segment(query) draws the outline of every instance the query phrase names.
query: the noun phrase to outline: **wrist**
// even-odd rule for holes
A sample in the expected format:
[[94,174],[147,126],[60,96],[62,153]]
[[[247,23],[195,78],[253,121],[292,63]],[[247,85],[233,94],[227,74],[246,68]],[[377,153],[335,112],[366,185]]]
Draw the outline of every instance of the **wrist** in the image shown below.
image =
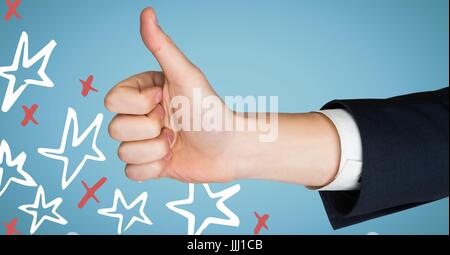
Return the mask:
[[[301,114],[279,114],[278,119],[278,137],[272,142],[261,142],[259,138],[262,131],[254,131],[236,132],[233,139],[234,149],[231,154],[230,161],[235,172],[234,173],[237,179],[260,179],[271,180],[294,183],[310,186],[322,186],[327,184],[333,180],[336,175],[339,166],[340,150],[339,136],[336,129],[331,121],[325,116],[319,113],[305,113]],[[247,124],[257,121],[259,119],[237,114],[237,118],[244,118]]]

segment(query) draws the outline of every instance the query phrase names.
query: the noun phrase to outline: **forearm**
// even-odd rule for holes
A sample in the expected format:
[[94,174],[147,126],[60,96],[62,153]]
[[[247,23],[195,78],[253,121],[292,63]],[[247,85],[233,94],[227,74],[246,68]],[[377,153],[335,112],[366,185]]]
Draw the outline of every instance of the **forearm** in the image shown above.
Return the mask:
[[[308,186],[323,186],[331,182],[335,177],[339,167],[340,151],[339,136],[336,129],[331,121],[325,116],[320,113],[306,113],[302,114],[279,114],[278,119],[278,138],[273,142],[260,142],[258,138],[261,134],[261,131],[248,132],[238,132],[236,136],[235,149],[232,153],[235,158],[232,162],[236,171],[237,178],[250,179],[262,179],[296,183]],[[257,121],[257,119],[247,117],[246,122]]]

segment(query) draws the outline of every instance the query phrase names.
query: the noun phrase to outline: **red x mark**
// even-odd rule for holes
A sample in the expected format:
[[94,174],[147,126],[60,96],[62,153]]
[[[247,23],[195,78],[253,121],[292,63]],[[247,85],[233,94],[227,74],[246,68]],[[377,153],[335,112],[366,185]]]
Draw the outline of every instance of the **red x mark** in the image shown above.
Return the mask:
[[256,212],[254,212],[254,213],[258,220],[258,222],[254,230],[254,234],[257,236],[263,227],[267,230],[268,230],[268,228],[266,224],[267,220],[268,220],[269,216],[268,214],[264,214],[262,217]]
[[12,0],[6,0],[6,3],[8,7],[8,11],[5,17],[3,18],[8,21],[9,21],[13,15],[17,17],[16,18],[20,19],[21,17],[17,11],[17,7],[20,5],[21,1],[22,0],[16,0],[13,2],[10,1]]
[[29,109],[27,106],[23,105],[22,107],[25,113],[25,116],[21,123],[22,126],[26,126],[29,122],[30,121],[31,121],[36,125],[38,125],[38,123],[34,117],[35,116],[33,116],[38,107],[38,105],[37,104],[33,104]]
[[6,229],[6,235],[22,234],[16,229],[17,222],[17,218],[15,218],[9,223],[7,223],[3,222],[4,225]]
[[91,74],[86,81],[80,79],[80,81],[82,84],[82,90],[81,94],[85,97],[88,95],[89,91],[99,92],[98,91],[98,90],[92,87],[92,82],[94,78]]
[[86,190],[86,193],[79,203],[78,206],[80,209],[84,207],[87,202],[91,197],[98,203],[100,202],[96,196],[95,197],[95,192],[108,180],[104,177],[103,177],[91,188],[90,189],[84,181],[82,181],[82,183]]

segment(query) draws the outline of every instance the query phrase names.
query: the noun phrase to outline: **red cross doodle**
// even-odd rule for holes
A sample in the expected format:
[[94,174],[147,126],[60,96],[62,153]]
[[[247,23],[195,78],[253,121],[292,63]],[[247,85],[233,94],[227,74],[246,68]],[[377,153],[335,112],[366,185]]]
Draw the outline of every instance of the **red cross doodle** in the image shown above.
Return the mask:
[[35,116],[33,116],[38,107],[38,105],[37,104],[33,104],[30,109],[27,106],[23,105],[22,108],[24,110],[25,116],[21,123],[22,126],[27,126],[30,120],[31,121],[36,125],[38,125],[38,123],[34,117]]
[[86,193],[81,200],[78,205],[78,208],[83,208],[89,199],[92,198],[98,203],[100,202],[96,196],[95,193],[107,180],[107,178],[103,177],[91,188],[89,188],[87,184],[83,181],[82,182],[82,183],[86,190]]
[[9,223],[7,223],[3,222],[4,225],[6,229],[6,235],[10,235],[21,234],[16,228],[17,222],[18,221],[17,218],[15,218]]
[[90,91],[98,92],[98,90],[92,87],[92,82],[94,78],[93,75],[89,75],[89,76],[86,81],[80,79],[80,81],[82,84],[82,91],[81,93],[83,97],[86,97]]
[[263,227],[267,230],[268,230],[268,227],[266,223],[269,217],[269,215],[268,214],[264,214],[262,217],[256,212],[254,212],[254,213],[258,220],[258,222],[254,230],[254,234],[257,236]]
[[10,1],[12,0],[6,0],[6,3],[8,7],[8,11],[4,18],[7,21],[9,21],[13,15],[17,18],[20,19],[21,17],[17,11],[18,6],[21,4],[21,0],[16,0],[13,2]]

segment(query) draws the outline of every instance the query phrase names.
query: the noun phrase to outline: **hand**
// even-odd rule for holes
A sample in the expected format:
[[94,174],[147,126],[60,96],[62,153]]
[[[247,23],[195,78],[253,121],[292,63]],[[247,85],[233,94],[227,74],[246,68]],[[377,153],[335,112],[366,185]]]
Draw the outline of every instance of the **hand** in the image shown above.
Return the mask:
[[176,132],[170,124],[173,112],[169,105],[174,96],[185,96],[193,105],[192,98],[194,88],[200,89],[203,96],[216,95],[206,78],[200,70],[190,62],[161,29],[158,25],[155,12],[150,8],[145,8],[141,14],[141,35],[145,44],[160,64],[163,72],[152,71],[139,74],[131,77],[119,83],[108,93],[105,99],[105,105],[109,110],[119,114],[110,122],[109,133],[113,138],[122,142],[118,151],[120,159],[127,163],[126,170],[126,175],[133,180],[142,181],[148,179],[163,177],[175,178],[187,182],[224,182],[234,180],[236,175],[231,164],[233,159],[228,157],[226,151],[231,149],[230,144],[234,137],[233,133],[217,132],[198,132],[184,131]]
[[[340,151],[338,134],[330,120],[319,113],[291,114],[280,114],[277,120],[279,137],[271,143],[261,143],[258,138],[262,133],[258,131],[229,132],[221,131],[208,132],[204,130],[196,131],[177,130],[171,121],[175,111],[170,104],[175,97],[184,96],[194,108],[198,103],[193,100],[193,89],[199,89],[203,97],[216,95],[203,73],[186,58],[159,26],[153,9],[145,8],[141,15],[141,35],[144,43],[162,67],[162,72],[150,71],[133,76],[119,83],[106,95],[105,102],[106,109],[119,114],[110,122],[109,133],[113,138],[122,142],[118,150],[119,158],[127,163],[125,171],[129,178],[138,181],[163,177],[173,178],[186,182],[226,182],[242,178],[275,180],[302,184],[310,186],[322,186],[332,181],[338,168]],[[232,121],[240,120],[247,124],[258,122],[257,118],[248,117],[231,112],[220,100],[219,105],[227,114],[232,116]],[[182,122],[192,124],[192,113],[187,118],[183,118]]]

